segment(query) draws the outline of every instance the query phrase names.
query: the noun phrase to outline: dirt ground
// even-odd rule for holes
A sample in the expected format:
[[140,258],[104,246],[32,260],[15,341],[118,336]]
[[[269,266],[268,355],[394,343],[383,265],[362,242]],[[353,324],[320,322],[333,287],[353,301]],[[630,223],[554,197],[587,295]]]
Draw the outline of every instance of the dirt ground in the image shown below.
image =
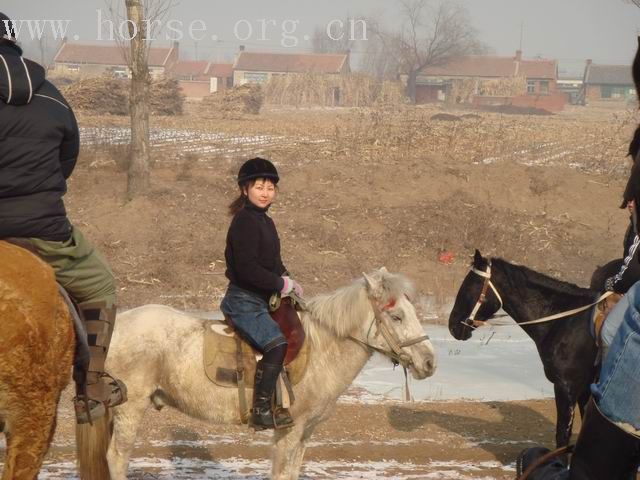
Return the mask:
[[[572,107],[559,116],[512,115],[453,111],[461,120],[455,122],[430,120],[439,110],[434,107],[407,109],[272,110],[240,120],[209,120],[201,118],[195,106],[192,113],[183,117],[154,117],[154,143],[150,192],[126,203],[126,173],[118,168],[127,151],[107,135],[91,144],[85,137],[83,153],[70,183],[66,200],[70,217],[107,256],[118,279],[121,306],[131,307],[146,303],[160,303],[186,309],[215,309],[226,286],[224,258],[225,235],[229,220],[225,209],[236,193],[234,178],[241,161],[258,154],[275,160],[281,174],[280,195],[271,211],[281,237],[284,262],[311,295],[340,287],[365,271],[384,266],[412,277],[420,293],[444,299],[455,295],[475,247],[487,255],[498,256],[584,286],[597,265],[622,255],[622,239],[628,221],[626,212],[618,209],[630,161],[624,155],[636,121],[636,111]],[[124,117],[89,117],[79,114],[81,128],[112,131],[127,125]],[[452,252],[455,260],[449,265],[437,261],[441,252]],[[201,135],[185,139],[185,133]]]
[[[475,248],[585,286],[597,265],[622,255],[622,239],[628,220],[626,212],[618,209],[628,167],[625,150],[638,119],[636,111],[570,107],[560,115],[540,116],[454,111],[454,115],[472,114],[454,121],[431,120],[440,110],[436,107],[320,110],[271,110],[238,120],[214,120],[201,117],[195,105],[184,118],[154,117],[152,124],[155,134],[150,192],[126,202],[125,148],[111,137],[127,124],[127,118],[78,115],[83,132],[83,152],[65,200],[71,218],[107,257],[117,277],[121,308],[157,302],[188,310],[216,310],[227,283],[224,276],[224,245],[229,218],[225,209],[236,193],[234,177],[242,160],[258,155],[274,159],[281,174],[280,195],[271,212],[280,233],[284,261],[310,295],[341,287],[365,271],[383,266],[411,277],[421,295],[434,295],[443,306],[455,295]],[[372,405],[339,404],[334,416],[317,431],[306,462],[337,460],[354,465],[360,461],[395,461],[385,471],[397,470],[397,478],[513,478],[512,462],[520,450],[537,442],[552,446],[555,415],[550,399],[519,402],[386,404]],[[266,437],[235,428],[209,427],[173,412],[150,412],[150,423],[141,436],[135,457],[194,458],[216,462],[221,458],[267,459]],[[48,464],[73,458],[70,413],[63,414]],[[155,478],[151,467],[137,466],[131,478]],[[187,136],[223,133],[224,139],[209,136],[205,146]],[[454,254],[453,264],[437,260],[442,252]],[[112,132],[91,143],[87,138],[105,130]],[[222,436],[235,438],[234,442],[216,442]],[[440,321],[447,321],[444,309]]]
[[[515,475],[515,458],[522,449],[538,444],[553,445],[554,409],[552,400],[533,400],[517,402],[458,402],[413,403],[387,402],[375,405],[340,403],[331,418],[317,429],[305,456],[304,478],[334,478],[491,479],[512,479]],[[268,473],[269,433],[254,433],[246,427],[212,426],[189,418],[171,409],[147,412],[144,429],[140,432],[129,475],[133,479],[168,478],[221,478],[215,475],[206,477],[207,470],[226,463],[231,478],[262,478],[261,473]],[[73,425],[69,394],[66,394],[60,409],[60,421],[54,443],[45,463],[46,478],[69,478],[75,456],[73,452]],[[168,463],[143,462],[136,459],[169,459]],[[237,465],[254,466],[254,471],[233,468]],[[182,464],[179,459],[191,459],[196,466]]]

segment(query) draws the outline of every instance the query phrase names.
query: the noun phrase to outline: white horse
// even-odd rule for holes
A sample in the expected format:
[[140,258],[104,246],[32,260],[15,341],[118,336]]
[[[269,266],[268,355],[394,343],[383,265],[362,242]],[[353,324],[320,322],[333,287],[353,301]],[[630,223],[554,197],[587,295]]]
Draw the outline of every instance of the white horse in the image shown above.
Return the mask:
[[[272,458],[272,479],[298,479],[307,442],[316,426],[328,417],[339,396],[347,389],[375,350],[396,360],[411,371],[414,378],[423,379],[433,374],[435,369],[434,350],[422,328],[410,299],[413,287],[405,278],[388,272],[383,268],[331,294],[319,296],[307,301],[307,310],[301,316],[309,347],[309,364],[302,380],[294,387],[295,401],[290,411],[296,423],[291,429],[275,431]],[[113,410],[113,432],[106,457],[112,480],[126,479],[128,463],[138,429],[148,407],[171,406],[188,415],[216,424],[240,424],[238,389],[218,387],[206,377],[203,367],[203,339],[207,321],[164,306],[148,305],[125,312],[118,317],[107,365],[108,371],[125,382],[128,388],[128,402]],[[95,465],[90,478],[109,478],[109,472],[98,475]]]

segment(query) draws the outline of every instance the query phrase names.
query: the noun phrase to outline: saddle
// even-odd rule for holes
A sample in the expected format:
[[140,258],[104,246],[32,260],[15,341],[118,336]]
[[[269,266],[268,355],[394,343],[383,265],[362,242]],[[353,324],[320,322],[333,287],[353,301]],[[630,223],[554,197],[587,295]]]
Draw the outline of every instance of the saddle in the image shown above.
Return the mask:
[[612,294],[598,303],[594,309],[593,318],[593,328],[595,341],[597,346],[601,347],[601,334],[602,328],[607,317],[610,312],[623,296],[622,294],[612,293]]
[[[248,411],[245,388],[253,388],[257,361],[262,355],[235,333],[229,321],[207,321],[204,336],[203,356],[205,375],[218,386],[238,389],[240,414],[242,423],[247,423]],[[284,298],[271,314],[282,330],[288,344],[287,354],[285,358],[283,371],[276,387],[276,404],[286,408],[294,401],[292,385],[298,384],[304,376],[309,360],[308,344],[304,342],[305,334],[297,312],[289,298]]]
[[[71,317],[73,321],[75,336],[75,351],[73,365],[73,378],[77,385],[85,384],[89,365],[90,355],[86,330],[84,324],[81,319],[77,305],[73,300],[69,293],[58,282],[57,286],[60,294],[68,308]],[[22,248],[28,251],[37,257],[41,258],[36,248],[27,240],[23,238],[16,238],[10,237],[1,240]]]
[[[247,387],[253,386],[255,372],[257,361],[261,357],[261,353],[256,350],[236,333],[228,321],[214,321],[207,322],[204,337],[204,347],[203,351],[205,372],[208,378],[219,386],[238,388],[238,372],[243,372],[244,382]],[[305,333],[297,313],[288,298],[284,298],[277,309],[271,315],[281,328],[288,344],[287,354],[284,363],[289,381],[294,385],[300,382],[304,375],[308,361],[308,349],[305,341]]]

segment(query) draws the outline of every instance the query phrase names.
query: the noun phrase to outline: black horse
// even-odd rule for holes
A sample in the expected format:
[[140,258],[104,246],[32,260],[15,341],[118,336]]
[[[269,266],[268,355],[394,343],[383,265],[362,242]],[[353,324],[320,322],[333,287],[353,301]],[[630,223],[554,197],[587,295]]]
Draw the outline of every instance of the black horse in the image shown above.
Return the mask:
[[[620,265],[620,260],[615,260],[600,268],[593,275],[590,290],[551,278],[523,266],[518,266],[498,258],[486,259],[476,249],[471,271],[467,274],[459,290],[449,318],[449,330],[457,340],[467,340],[471,337],[474,323],[480,324],[490,318],[501,308],[518,323],[529,321],[591,304],[597,299],[607,277],[616,272]],[[592,308],[555,321],[521,326],[524,331],[534,340],[542,362],[546,378],[553,383],[557,413],[556,432],[557,447],[566,446],[571,438],[575,405],[579,405],[581,416],[590,395],[590,386],[597,372],[596,362],[597,350],[590,328]]]

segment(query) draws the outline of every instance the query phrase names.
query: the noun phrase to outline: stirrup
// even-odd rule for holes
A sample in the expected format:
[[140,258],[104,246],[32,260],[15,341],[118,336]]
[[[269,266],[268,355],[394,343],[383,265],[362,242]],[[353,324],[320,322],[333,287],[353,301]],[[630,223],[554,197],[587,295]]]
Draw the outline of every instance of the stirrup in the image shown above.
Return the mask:
[[278,430],[285,429],[293,427],[295,423],[288,409],[283,407],[276,407],[273,411],[273,419],[274,429]]
[[102,417],[106,414],[106,408],[103,402],[97,401],[89,398],[85,395],[79,395],[73,398],[76,421],[77,424],[86,424],[88,423],[92,425],[94,421]]
[[124,382],[118,379],[116,379],[111,375],[105,372],[100,375],[101,382],[103,378],[108,378],[109,382],[106,384],[111,387],[111,391],[105,402],[110,408],[121,405],[127,401],[127,388]]

